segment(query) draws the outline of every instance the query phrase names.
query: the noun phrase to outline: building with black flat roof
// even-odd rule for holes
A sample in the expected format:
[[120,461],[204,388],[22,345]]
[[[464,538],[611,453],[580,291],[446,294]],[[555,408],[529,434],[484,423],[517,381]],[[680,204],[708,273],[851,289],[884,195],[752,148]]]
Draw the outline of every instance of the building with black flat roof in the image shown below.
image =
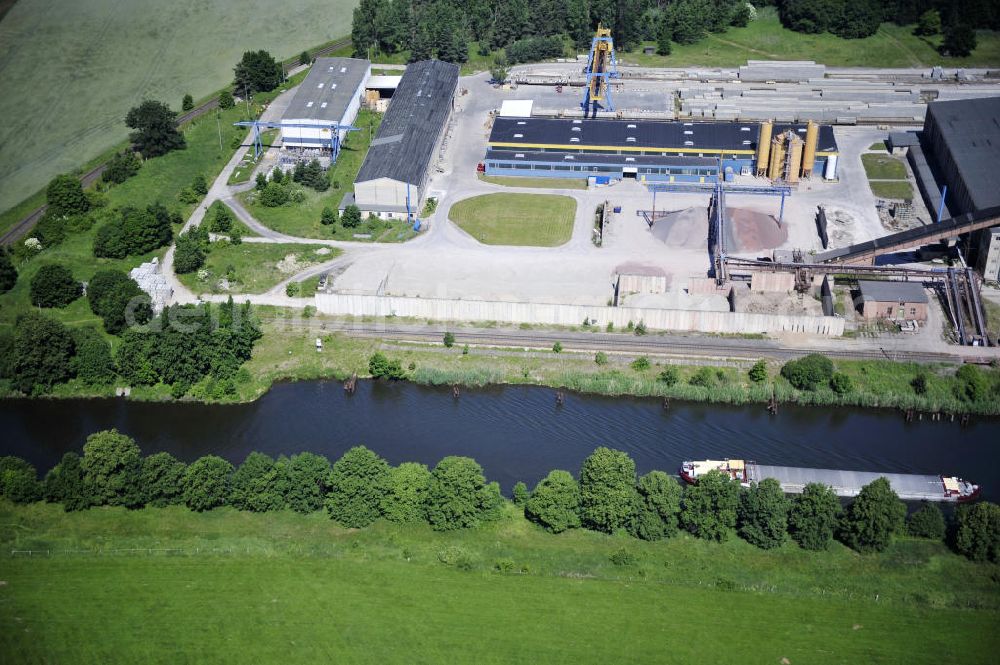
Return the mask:
[[[672,121],[497,117],[491,130],[485,162],[486,173],[493,175],[568,177],[588,177],[676,182],[711,182],[738,174],[749,175],[755,173],[760,124],[743,122],[686,122]],[[820,126],[817,144],[815,173],[825,173],[828,160],[832,158],[834,170],[838,148],[831,126]],[[804,138],[807,125],[774,125],[773,137],[790,130]]]

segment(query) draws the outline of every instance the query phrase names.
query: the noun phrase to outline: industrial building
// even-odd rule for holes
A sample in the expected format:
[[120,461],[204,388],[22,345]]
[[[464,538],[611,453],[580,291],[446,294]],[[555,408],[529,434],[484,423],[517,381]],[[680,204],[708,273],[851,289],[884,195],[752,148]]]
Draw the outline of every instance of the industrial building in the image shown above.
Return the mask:
[[336,153],[347,134],[346,130],[335,130],[336,126],[350,126],[356,118],[371,72],[371,64],[367,59],[339,58],[317,58],[283,115],[281,121],[282,146],[286,157],[321,158],[329,159],[331,153]]
[[432,164],[442,142],[452,111],[459,74],[458,65],[433,60],[410,64],[396,87],[388,108],[355,181],[353,194],[346,195],[340,208],[354,203],[365,213],[374,214],[383,218],[404,218],[420,209]]
[[1000,189],[995,166],[1000,162],[1000,97],[983,98],[929,103],[920,145],[942,183],[922,183],[922,188],[938,189],[937,184],[947,187],[945,203],[952,216],[1000,206]]
[[821,177],[835,180],[838,148],[831,126],[809,123],[805,125],[777,125],[772,123],[692,122],[673,122],[637,120],[575,119],[501,116],[496,118],[489,139],[484,166],[486,174],[541,177],[632,178],[643,181],[710,183],[740,175],[763,175],[779,181],[794,183],[802,177]]
[[977,268],[985,280],[1000,281],[1000,225],[981,232],[978,255]]
[[870,320],[881,319],[896,321],[926,321],[929,298],[921,283],[913,282],[879,281],[862,281],[858,283],[860,296],[855,301],[863,317]]

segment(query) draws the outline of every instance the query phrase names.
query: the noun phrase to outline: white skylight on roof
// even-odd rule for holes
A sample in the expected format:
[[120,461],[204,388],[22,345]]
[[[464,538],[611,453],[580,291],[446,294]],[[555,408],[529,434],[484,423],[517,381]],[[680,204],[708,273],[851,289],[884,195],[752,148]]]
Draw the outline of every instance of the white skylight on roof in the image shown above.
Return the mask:
[[570,142],[578,142],[581,140],[577,137],[572,137],[570,140]]
[[341,73],[346,73],[347,69],[346,67],[341,67],[340,72]]
[[327,102],[322,102],[321,104],[321,108],[326,108],[328,104]]
[[331,89],[336,89],[337,85],[338,84],[335,83],[331,84]]
[[317,87],[320,89],[322,89],[324,87],[324,83],[320,82]]
[[314,104],[313,100],[306,103],[307,108],[311,108]]
[[695,142],[688,140],[684,142],[684,145],[689,146],[693,146]]
[[751,141],[749,140],[743,140],[742,143],[744,145],[751,145]]
[[522,153],[516,153],[515,156],[515,158],[524,158],[524,154]]
[[519,133],[516,133],[512,136],[515,138],[523,138],[523,134]]
[[565,157],[564,155],[564,160],[573,160],[576,158],[572,155],[566,155]]
[[573,120],[573,124],[582,124],[582,120]]
[[629,136],[631,137],[627,137],[626,140],[628,142],[636,142],[636,139],[637,138]]
[[689,130],[685,130],[684,133],[686,135],[693,135],[693,131]]
[[629,124],[628,123],[627,128],[631,129],[635,129],[636,127],[636,125],[634,124]]
[[632,157],[626,157],[625,160],[627,162],[634,162],[636,158]]
[[574,132],[578,132],[582,131],[580,127],[572,127],[572,131]]

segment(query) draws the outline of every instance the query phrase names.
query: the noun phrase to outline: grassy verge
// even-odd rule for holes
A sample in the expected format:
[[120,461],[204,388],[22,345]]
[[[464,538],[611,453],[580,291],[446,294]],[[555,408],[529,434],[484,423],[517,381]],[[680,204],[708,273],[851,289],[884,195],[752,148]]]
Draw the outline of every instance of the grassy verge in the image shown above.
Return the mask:
[[575,200],[569,197],[539,194],[489,194],[468,198],[453,205],[449,214],[451,220],[481,243],[495,245],[539,246],[552,247],[567,243],[572,235],[576,206]]
[[569,178],[534,178],[507,176],[494,176],[480,175],[479,179],[484,182],[503,186],[552,189],[562,189],[587,190],[587,182],[585,179]]
[[[973,564],[930,541],[902,540],[880,555],[860,556],[836,544],[827,552],[809,553],[790,545],[766,553],[736,539],[719,545],[681,536],[654,544],[578,530],[554,536],[540,531],[510,506],[498,522],[478,529],[441,534],[422,526],[379,523],[362,530],[341,529],[322,513],[299,515],[287,512],[258,515],[221,509],[198,515],[180,507],[130,511],[112,507],[70,514],[53,505],[14,506],[0,502],[4,567],[0,620],[16,629],[0,631],[0,649],[14,662],[174,663],[194,659],[215,662],[542,662],[565,663],[662,662],[665,653],[679,662],[698,662],[707,653],[725,653],[739,635],[739,658],[731,661],[748,663],[937,662],[993,663],[1000,596],[996,566]],[[458,547],[470,562],[461,569],[441,563],[439,552]],[[633,565],[614,566],[610,554],[624,547],[635,556]],[[50,556],[10,556],[10,550],[48,550]],[[512,573],[496,572],[500,561],[511,562]]]
[[332,187],[324,193],[305,188],[306,201],[270,208],[257,203],[250,191],[241,195],[241,199],[255,218],[270,228],[296,237],[352,239],[354,231],[343,229],[339,222],[335,227],[341,235],[331,232],[330,227],[323,226],[320,221],[323,208],[328,207],[337,210],[345,193],[352,191],[353,183],[368,151],[371,139],[377,130],[381,120],[381,114],[361,109],[355,122],[360,131],[349,133],[342,146],[338,161],[328,174]]
[[[973,404],[956,396],[955,366],[943,365],[930,366],[884,361],[836,361],[837,370],[850,375],[855,390],[842,396],[825,387],[816,391],[798,391],[778,374],[780,363],[770,363],[768,382],[754,383],[749,380],[744,361],[733,363],[720,358],[719,364],[738,365],[708,368],[684,364],[683,359],[650,358],[652,365],[647,371],[635,371],[627,365],[635,355],[619,356],[610,353],[610,363],[599,367],[590,353],[471,348],[467,356],[462,350],[464,343],[460,329],[455,329],[456,347],[447,351],[441,346],[395,346],[386,352],[409,369],[409,379],[419,384],[436,385],[459,384],[477,386],[494,384],[541,385],[610,396],[630,395],[704,402],[740,404],[766,403],[774,393],[780,402],[822,406],[847,406],[913,409],[926,412],[1000,414],[1000,370],[986,370],[990,397]],[[367,377],[368,356],[385,346],[380,339],[356,338],[322,332],[318,324],[314,330],[294,330],[277,317],[288,312],[274,308],[260,308],[261,316],[270,319],[250,361],[246,365],[253,380],[240,387],[240,399],[254,399],[268,390],[274,381],[286,380],[343,379],[354,373]],[[677,383],[670,385],[658,378],[668,363],[677,371]],[[919,373],[927,374],[927,391],[917,395],[911,383]],[[324,338],[324,352],[317,355],[314,344],[317,335]],[[708,373],[702,385],[691,384],[697,373]]]
[[[914,67],[938,65],[953,67],[994,66],[1000,63],[1000,32],[978,31],[978,46],[970,56],[963,58],[943,58],[937,50],[942,37],[923,38],[913,35],[913,26],[900,26],[884,22],[875,35],[862,39],[844,39],[828,33],[808,34],[791,31],[783,28],[773,7],[758,7],[758,18],[742,28],[731,28],[722,34],[711,34],[705,39],[693,45],[672,44],[672,52],[670,56],[644,55],[641,51],[619,54],[619,63],[663,67],[709,66],[714,67],[733,67],[745,64],[748,59],[769,60],[811,60],[835,67]],[[656,46],[652,41],[646,46]]]
[[274,144],[279,132],[278,128],[265,131],[261,135],[261,141],[264,151],[255,159],[253,149],[249,150],[241,161],[232,172],[226,184],[233,185],[243,183],[248,181],[257,165],[265,152]]
[[869,146],[868,149],[870,151],[883,151],[883,152],[887,150],[886,145],[884,141],[878,141]]
[[[204,268],[195,273],[177,275],[181,282],[195,293],[264,293],[285,279],[307,267],[329,260],[340,254],[341,250],[318,245],[259,243],[242,243],[236,246],[224,241],[214,243],[207,256]],[[229,282],[229,289],[220,288],[220,279]]]

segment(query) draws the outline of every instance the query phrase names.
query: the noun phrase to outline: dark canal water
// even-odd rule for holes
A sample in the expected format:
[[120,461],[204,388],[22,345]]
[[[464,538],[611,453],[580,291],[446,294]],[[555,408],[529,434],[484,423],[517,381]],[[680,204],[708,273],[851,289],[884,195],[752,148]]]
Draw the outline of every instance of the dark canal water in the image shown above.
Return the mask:
[[726,457],[747,458],[768,464],[896,472],[955,474],[983,484],[985,498],[1000,499],[1000,420],[975,419],[964,429],[956,423],[906,423],[899,412],[889,411],[783,407],[777,417],[769,417],[761,406],[740,407],[675,403],[666,411],[657,400],[568,395],[562,407],[555,404],[554,390],[530,387],[501,387],[464,391],[456,400],[449,389],[428,388],[405,383],[390,385],[359,382],[356,394],[347,396],[338,382],[304,382],[278,385],[254,404],[227,406],[140,403],[121,400],[0,400],[0,453],[23,456],[42,470],[52,467],[66,450],[80,450],[87,434],[113,426],[135,438],[145,453],[168,451],[187,462],[211,452],[238,464],[253,449],[275,456],[303,451],[320,453],[334,460],[352,445],[364,444],[392,462],[419,461],[432,465],[445,455],[460,454],[477,458],[489,478],[500,482],[506,493],[517,479],[532,484],[554,467],[577,472],[583,459],[599,444],[628,451],[641,473],[655,468],[675,472],[682,460]]

